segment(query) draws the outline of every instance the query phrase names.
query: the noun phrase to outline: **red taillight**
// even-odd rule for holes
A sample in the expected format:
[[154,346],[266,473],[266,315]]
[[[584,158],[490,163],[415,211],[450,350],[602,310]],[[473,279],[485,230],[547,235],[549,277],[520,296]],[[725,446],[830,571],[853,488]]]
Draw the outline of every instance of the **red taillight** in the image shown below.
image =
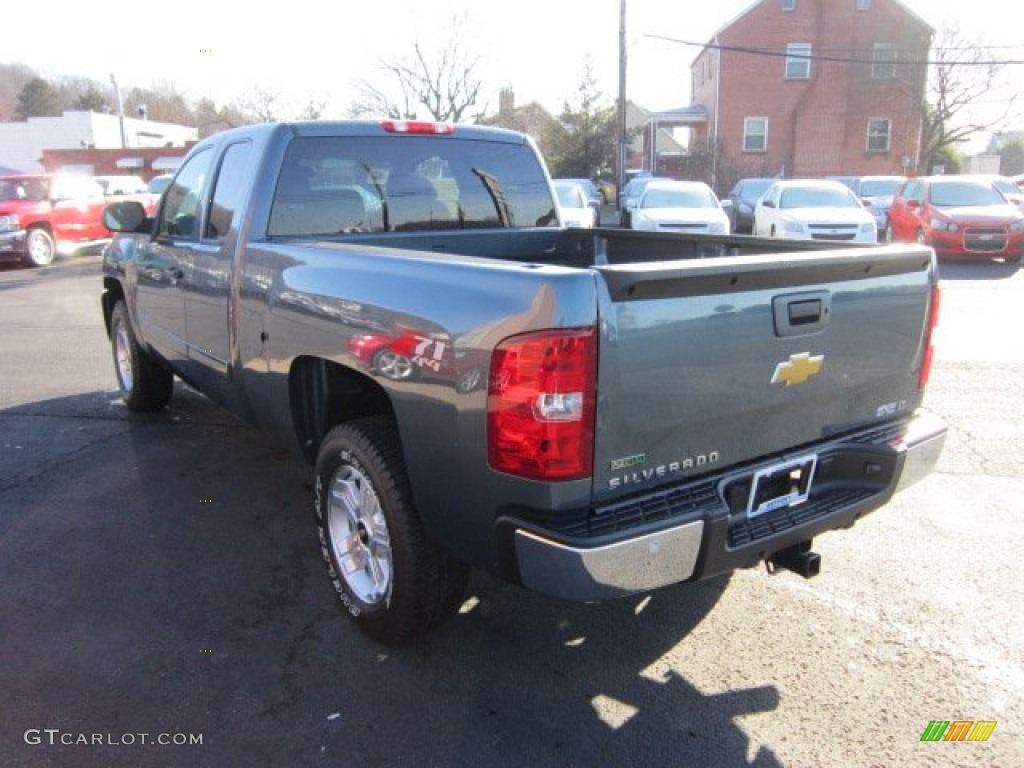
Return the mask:
[[941,294],[939,285],[935,284],[932,289],[928,323],[924,339],[924,349],[919,377],[919,387],[924,388],[929,378],[934,355],[934,331],[938,324],[939,319],[940,301]]
[[567,330],[553,330],[520,335],[502,341],[492,354],[488,399],[488,457],[491,468],[499,471],[536,480],[571,480],[589,477],[592,473],[597,351],[596,335],[593,328]]
[[381,122],[383,129],[391,133],[423,134],[436,135],[446,135],[455,133],[455,128],[453,124],[422,121],[385,120]]

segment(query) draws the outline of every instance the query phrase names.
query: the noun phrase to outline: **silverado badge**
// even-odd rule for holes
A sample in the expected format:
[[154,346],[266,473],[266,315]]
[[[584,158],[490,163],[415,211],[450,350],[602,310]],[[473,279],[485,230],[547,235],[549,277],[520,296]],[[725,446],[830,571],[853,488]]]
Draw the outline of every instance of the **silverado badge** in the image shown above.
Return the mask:
[[783,383],[788,386],[804,383],[812,376],[820,372],[823,366],[824,355],[819,355],[812,357],[808,352],[791,355],[787,361],[777,364],[775,371],[770,383],[774,384]]

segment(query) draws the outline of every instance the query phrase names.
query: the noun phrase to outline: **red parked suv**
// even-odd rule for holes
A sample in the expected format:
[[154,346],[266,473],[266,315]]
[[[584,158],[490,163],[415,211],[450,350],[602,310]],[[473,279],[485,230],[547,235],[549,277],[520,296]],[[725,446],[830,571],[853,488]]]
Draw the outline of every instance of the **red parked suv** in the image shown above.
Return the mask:
[[1024,252],[1024,214],[998,191],[989,180],[967,176],[936,176],[909,179],[895,196],[890,212],[890,234],[893,241],[915,241],[931,246],[939,257],[998,257],[1016,263]]
[[111,236],[101,220],[107,202],[101,186],[89,176],[57,175],[19,175],[0,178],[0,259],[9,258],[21,259],[31,266],[43,266],[52,262],[57,251],[106,242]]

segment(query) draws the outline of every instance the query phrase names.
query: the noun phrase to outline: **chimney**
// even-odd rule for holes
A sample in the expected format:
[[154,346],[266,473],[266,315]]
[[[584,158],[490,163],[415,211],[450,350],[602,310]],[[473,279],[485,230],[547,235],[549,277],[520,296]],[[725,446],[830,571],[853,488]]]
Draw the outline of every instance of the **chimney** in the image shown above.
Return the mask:
[[499,95],[499,117],[506,120],[512,116],[514,109],[514,93],[512,87],[505,87],[500,90]]

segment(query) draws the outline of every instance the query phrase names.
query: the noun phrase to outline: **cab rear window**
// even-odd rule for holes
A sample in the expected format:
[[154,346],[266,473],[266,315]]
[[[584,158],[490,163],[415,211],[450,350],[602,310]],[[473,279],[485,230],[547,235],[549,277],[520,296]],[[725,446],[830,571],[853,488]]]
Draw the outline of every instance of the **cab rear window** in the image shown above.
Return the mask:
[[349,233],[558,226],[544,172],[534,152],[526,145],[454,140],[450,137],[404,136],[400,137],[307,137],[294,139],[288,149],[277,184],[268,230],[270,236],[343,235]]

